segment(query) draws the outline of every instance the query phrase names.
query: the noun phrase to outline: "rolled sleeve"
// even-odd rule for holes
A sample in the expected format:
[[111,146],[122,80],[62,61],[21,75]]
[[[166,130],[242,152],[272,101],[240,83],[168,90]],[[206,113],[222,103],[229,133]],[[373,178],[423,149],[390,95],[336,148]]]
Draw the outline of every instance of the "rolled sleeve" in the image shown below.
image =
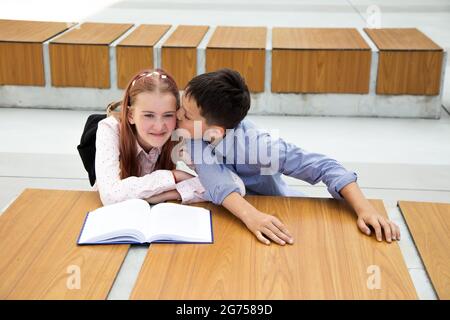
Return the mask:
[[199,140],[191,140],[187,142],[188,152],[191,156],[201,183],[205,190],[204,196],[205,200],[213,202],[214,204],[221,205],[226,197],[233,192],[237,192],[242,194],[240,186],[233,177],[232,172],[213,155],[212,149],[206,142]]
[[205,194],[205,198],[209,201],[213,202],[214,204],[221,205],[227,196],[234,192],[240,193],[240,188],[235,185],[231,185],[228,184],[224,185],[217,185],[211,190],[210,188]]
[[343,188],[350,183],[356,181],[357,177],[356,173],[346,169],[337,161],[322,154],[310,152],[291,144],[284,142],[281,138],[277,141],[272,143],[280,152],[280,172],[286,175],[303,180],[313,185],[321,181],[326,185],[329,192],[334,199],[343,199],[339,192]]
[[340,194],[340,192],[344,187],[353,182],[357,182],[357,174],[354,172],[349,171],[343,175],[339,178],[334,181],[333,182],[333,183],[328,186],[328,190],[329,192],[335,199],[342,200],[343,198]]

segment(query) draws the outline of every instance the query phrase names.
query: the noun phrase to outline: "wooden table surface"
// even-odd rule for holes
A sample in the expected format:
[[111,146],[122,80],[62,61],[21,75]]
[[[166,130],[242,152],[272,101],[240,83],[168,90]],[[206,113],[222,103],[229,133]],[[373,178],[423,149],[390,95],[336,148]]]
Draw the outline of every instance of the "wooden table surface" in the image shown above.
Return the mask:
[[[416,293],[397,243],[379,243],[372,237],[365,236],[357,229],[353,212],[342,202],[330,199],[295,198],[248,196],[248,200],[262,211],[273,213],[283,220],[295,237],[296,244],[282,247],[274,244],[267,246],[259,243],[241,222],[223,208],[208,203],[198,204],[213,211],[214,244],[155,244],[150,247],[131,296],[132,299],[386,299],[417,299]],[[77,246],[76,242],[87,212],[102,205],[97,192],[26,189],[0,217],[0,299],[106,299],[128,250],[129,245]],[[386,214],[381,201],[371,200],[381,213]],[[77,272],[79,276],[78,288],[75,278]]]
[[[346,205],[339,201],[330,199],[292,198],[252,196],[246,196],[248,200],[260,210],[275,214],[284,221],[296,239],[295,245],[280,246],[273,244],[269,246],[259,243],[243,224],[223,208],[209,204],[200,204],[213,212],[214,244],[209,245],[189,244],[155,244],[151,245],[131,296],[132,299],[418,299],[414,287],[397,243],[377,242],[374,237],[367,237],[357,229],[355,215]],[[378,210],[386,215],[382,202],[378,200],[371,200]]]
[[435,203],[404,201],[400,201],[398,204],[407,224],[429,276],[439,298],[443,300],[450,300],[450,204],[446,203]]
[[26,189],[0,217],[0,299],[106,299],[128,250],[129,245],[77,246],[77,240],[87,212],[97,208],[102,205],[97,192]]

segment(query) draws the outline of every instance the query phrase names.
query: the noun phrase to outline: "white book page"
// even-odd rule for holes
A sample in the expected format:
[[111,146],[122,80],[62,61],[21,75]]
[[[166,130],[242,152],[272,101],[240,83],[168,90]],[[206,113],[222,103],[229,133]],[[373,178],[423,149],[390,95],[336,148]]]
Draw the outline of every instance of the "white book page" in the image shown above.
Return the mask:
[[133,199],[102,207],[90,212],[87,219],[81,236],[79,242],[82,243],[90,243],[97,242],[120,236],[124,236],[136,238],[136,241],[145,242],[145,228],[149,225],[150,207],[148,203],[144,200],[138,199]]
[[168,203],[161,203],[152,207],[150,215],[150,225],[149,229],[150,233],[146,241],[151,242],[155,240],[165,240],[199,242],[212,242],[211,227],[211,219],[209,210],[197,207]]

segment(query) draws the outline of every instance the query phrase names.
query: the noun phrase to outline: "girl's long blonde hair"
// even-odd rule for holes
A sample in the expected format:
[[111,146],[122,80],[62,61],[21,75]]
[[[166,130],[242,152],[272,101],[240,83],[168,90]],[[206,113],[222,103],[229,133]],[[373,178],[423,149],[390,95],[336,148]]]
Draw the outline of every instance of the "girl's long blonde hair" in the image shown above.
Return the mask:
[[[137,160],[136,153],[137,132],[135,126],[129,123],[128,118],[131,107],[134,103],[138,94],[144,92],[151,92],[168,93],[173,94],[176,100],[176,111],[180,106],[180,102],[179,91],[175,81],[168,73],[161,69],[145,69],[133,76],[127,86],[122,100],[108,105],[107,114],[116,117],[120,124],[120,137],[119,141],[120,161],[120,178],[124,179],[131,176],[140,176],[140,168]],[[155,170],[163,169],[172,170],[176,167],[171,159],[171,154],[172,150],[175,145],[174,141],[169,140],[163,146],[155,166]],[[115,110],[120,106],[120,112]]]

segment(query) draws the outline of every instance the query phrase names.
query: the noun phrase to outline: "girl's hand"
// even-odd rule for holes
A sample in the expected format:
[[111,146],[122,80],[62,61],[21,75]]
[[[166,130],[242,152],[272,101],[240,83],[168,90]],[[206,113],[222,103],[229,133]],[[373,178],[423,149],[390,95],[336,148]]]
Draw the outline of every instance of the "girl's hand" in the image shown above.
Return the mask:
[[184,171],[178,170],[172,170],[172,172],[174,175],[177,184],[178,183],[188,179],[194,178],[194,176]]
[[155,204],[160,203],[171,200],[181,200],[181,197],[177,190],[170,190],[156,195],[154,195],[146,199],[145,200],[151,204]]
[[258,240],[267,245],[270,245],[270,240],[271,240],[281,245],[285,245],[286,243],[293,244],[293,238],[287,229],[284,225],[279,219],[274,216],[264,213],[258,210],[254,210],[251,214],[247,215],[243,221],[249,230],[256,236]]
[[382,235],[384,230],[385,239],[389,244],[393,240],[400,240],[400,230],[398,226],[393,222],[379,214],[371,205],[366,208],[358,213],[358,217],[357,224],[359,229],[364,233],[370,237],[371,231],[369,227],[370,225],[375,231],[376,239],[381,242],[383,238]]

